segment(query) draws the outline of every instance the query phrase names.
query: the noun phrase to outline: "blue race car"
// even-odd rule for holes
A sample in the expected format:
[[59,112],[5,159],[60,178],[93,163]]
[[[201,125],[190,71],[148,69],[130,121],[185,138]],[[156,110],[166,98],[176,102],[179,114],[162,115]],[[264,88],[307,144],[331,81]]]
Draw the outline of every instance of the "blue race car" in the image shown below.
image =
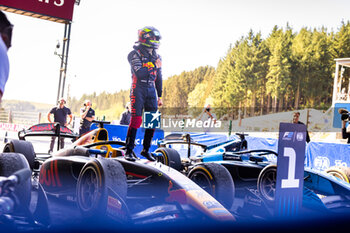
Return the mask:
[[[237,139],[214,144],[216,145],[207,145],[195,142],[189,134],[174,133],[167,136],[164,140],[159,143],[159,147],[155,152],[158,160],[182,172],[213,196],[227,208],[239,215],[263,217],[272,217],[276,183],[277,167],[276,163],[278,154],[272,150],[247,150],[248,144],[245,138],[246,134],[237,134]],[[304,168],[304,189],[303,208],[305,213],[310,211],[314,213],[350,213],[350,184],[339,178],[339,172],[332,173],[322,172],[307,168]]]

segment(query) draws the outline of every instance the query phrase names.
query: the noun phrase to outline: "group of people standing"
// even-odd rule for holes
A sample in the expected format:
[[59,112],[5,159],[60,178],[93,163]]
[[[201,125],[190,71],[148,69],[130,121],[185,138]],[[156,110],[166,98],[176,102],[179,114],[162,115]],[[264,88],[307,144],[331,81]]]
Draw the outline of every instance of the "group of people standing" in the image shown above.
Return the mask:
[[[67,127],[72,124],[73,116],[70,109],[69,108],[65,106],[66,102],[65,98],[61,98],[58,102],[57,106],[53,107],[47,114],[47,118],[50,123],[56,122],[63,126]],[[80,136],[90,131],[90,127],[92,122],[95,118],[95,112],[92,108],[92,104],[90,100],[86,100],[85,99],[83,108],[80,109],[80,119],[81,117],[79,132],[79,136]],[[53,151],[56,137],[52,137],[51,140],[49,152],[50,153]],[[64,138],[60,138],[60,148],[64,148]],[[51,119],[51,115],[53,115],[53,120]],[[67,121],[68,118],[68,123]]]

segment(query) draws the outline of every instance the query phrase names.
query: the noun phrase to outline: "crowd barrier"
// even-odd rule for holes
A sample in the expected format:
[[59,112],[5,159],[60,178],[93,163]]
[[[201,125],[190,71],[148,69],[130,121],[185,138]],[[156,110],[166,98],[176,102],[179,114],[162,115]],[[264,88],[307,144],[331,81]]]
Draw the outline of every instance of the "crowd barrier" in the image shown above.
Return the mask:
[[[108,132],[108,138],[109,140],[118,141],[125,141],[128,128],[128,126],[124,125],[119,125],[105,124],[104,127]],[[142,127],[138,129],[135,142],[135,147],[134,152],[138,154],[140,153],[143,148],[143,141],[145,130],[146,129]],[[164,131],[160,129],[156,129],[153,138],[150,149],[150,151],[153,151],[157,149],[158,141],[164,138]],[[94,123],[91,125],[91,129],[96,129],[99,125]]]
[[[305,166],[315,169],[321,170],[325,170],[330,167],[335,166],[346,166],[350,165],[350,145],[346,144],[335,143],[319,142],[311,142],[306,144],[305,159]],[[278,147],[278,139],[266,138],[260,138],[247,136],[248,149],[268,149],[272,150],[277,151]]]

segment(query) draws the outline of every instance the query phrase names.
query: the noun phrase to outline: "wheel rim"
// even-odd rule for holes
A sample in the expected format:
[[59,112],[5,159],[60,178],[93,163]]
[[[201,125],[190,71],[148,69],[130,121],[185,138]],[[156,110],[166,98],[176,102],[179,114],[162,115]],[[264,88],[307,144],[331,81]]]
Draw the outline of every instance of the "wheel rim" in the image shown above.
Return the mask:
[[336,171],[330,171],[327,173],[343,181],[348,182],[349,182],[348,179],[347,179],[340,173]]
[[157,151],[155,152],[160,153],[163,155],[161,156],[157,156],[156,158],[157,162],[159,162],[165,165],[169,166],[167,163],[166,156],[164,152],[165,151],[159,150],[161,151]]
[[80,194],[81,202],[80,200],[81,208],[87,211],[93,208],[96,204],[98,201],[100,195],[99,188],[100,186],[98,177],[97,173],[95,169],[91,167],[89,167],[89,168],[85,170],[83,175],[81,179],[80,188]]
[[162,156],[157,156],[156,158],[157,162],[159,162],[165,165],[166,165],[165,162],[164,157]]
[[203,189],[207,192],[212,195],[214,195],[214,192],[212,184],[210,179],[206,173],[200,170],[197,170],[191,174],[189,178],[193,181]]
[[272,201],[275,199],[276,181],[276,172],[273,170],[268,170],[264,175],[261,180],[260,187],[260,191],[261,193],[267,200]]

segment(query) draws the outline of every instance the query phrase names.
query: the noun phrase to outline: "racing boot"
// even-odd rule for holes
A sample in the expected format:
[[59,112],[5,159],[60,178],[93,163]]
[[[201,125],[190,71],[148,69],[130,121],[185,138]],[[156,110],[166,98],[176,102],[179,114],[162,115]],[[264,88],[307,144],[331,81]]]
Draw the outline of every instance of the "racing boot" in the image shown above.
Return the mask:
[[146,158],[151,161],[156,161],[156,159],[151,155],[152,154],[148,152],[148,150],[143,149],[140,154]]
[[134,144],[136,136],[137,130],[137,129],[130,127],[128,129],[126,140],[126,149],[124,157],[125,159],[130,161],[134,161],[136,160],[133,154],[133,149],[135,145]]
[[133,151],[129,149],[126,149],[124,156],[125,159],[129,161],[136,161],[136,160],[133,154]]
[[146,158],[151,161],[155,161],[155,158],[148,152],[151,145],[151,143],[154,133],[155,130],[153,129],[146,129],[145,132],[143,143],[143,149],[140,154]]

